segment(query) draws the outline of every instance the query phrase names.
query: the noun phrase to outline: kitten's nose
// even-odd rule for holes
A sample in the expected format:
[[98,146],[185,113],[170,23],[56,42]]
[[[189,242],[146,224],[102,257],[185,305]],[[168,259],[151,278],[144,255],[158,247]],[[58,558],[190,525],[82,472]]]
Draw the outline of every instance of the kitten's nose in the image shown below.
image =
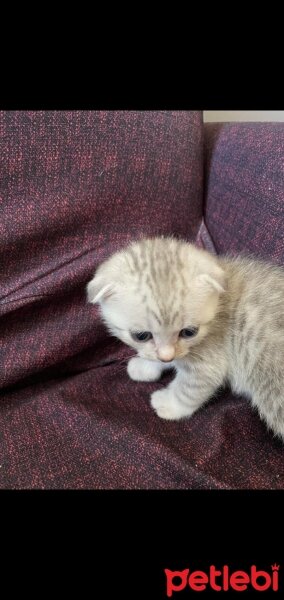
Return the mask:
[[171,362],[174,358],[175,354],[175,350],[174,346],[166,346],[159,348],[157,353],[160,360],[164,362]]

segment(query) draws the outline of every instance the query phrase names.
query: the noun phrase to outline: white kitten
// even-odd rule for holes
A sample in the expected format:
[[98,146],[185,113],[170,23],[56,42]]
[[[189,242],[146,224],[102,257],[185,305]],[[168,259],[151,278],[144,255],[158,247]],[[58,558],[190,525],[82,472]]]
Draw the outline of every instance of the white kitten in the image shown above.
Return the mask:
[[178,419],[192,415],[200,406],[210,399],[216,390],[226,382],[230,382],[233,390],[247,395],[258,408],[261,415],[274,432],[284,437],[284,376],[283,372],[284,350],[284,273],[280,268],[262,262],[249,259],[217,258],[187,243],[170,238],[153,238],[136,242],[112,256],[101,265],[87,287],[88,301],[100,304],[102,315],[110,331],[124,342],[135,349],[138,355],[129,361],[127,369],[129,376],[136,381],[157,381],[163,370],[175,366],[176,376],[167,388],[154,392],[151,397],[152,406],[160,417],[166,419]]

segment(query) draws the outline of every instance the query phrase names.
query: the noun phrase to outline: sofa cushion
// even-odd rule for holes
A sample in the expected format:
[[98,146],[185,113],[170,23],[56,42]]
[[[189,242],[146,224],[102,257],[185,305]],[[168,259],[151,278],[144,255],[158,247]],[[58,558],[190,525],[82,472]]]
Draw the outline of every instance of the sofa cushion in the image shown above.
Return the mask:
[[0,488],[56,488],[171,487],[182,475],[172,471],[170,453],[165,445],[165,457],[160,442],[166,439],[162,425],[148,405],[149,387],[132,384],[126,373],[126,360],[133,351],[108,335],[99,318],[97,307],[86,304],[85,286],[99,263],[130,240],[146,235],[173,234],[193,241],[200,230],[202,211],[203,154],[201,113],[167,111],[131,112],[58,111],[54,112],[0,112],[0,149],[2,218],[0,224],[1,279],[0,318],[0,385],[2,392],[0,407],[1,456],[0,461]]
[[[2,256],[5,272],[1,285],[1,376],[0,429],[1,437],[0,488],[83,489],[171,489],[284,488],[283,444],[269,433],[246,399],[233,396],[227,389],[191,418],[180,422],[167,422],[159,419],[149,405],[150,392],[167,384],[170,374],[157,384],[135,383],[126,376],[126,361],[133,351],[108,335],[98,317],[97,308],[85,304],[84,286],[98,263],[128,240],[141,234],[174,233],[214,251],[214,244],[201,217],[202,147],[201,119],[199,114],[163,112],[145,113],[1,113],[0,118],[2,153],[2,199],[5,203],[5,216],[0,228]],[[112,156],[118,161],[112,170]]]
[[284,152],[284,123],[225,123],[221,124],[205,124],[206,174],[205,213],[205,222],[218,253],[238,253],[242,251],[248,252],[260,257],[271,259],[278,264],[284,264]]
[[235,397],[226,391],[186,421],[170,422],[159,419],[150,406],[149,395],[153,390],[166,384],[167,378],[156,384],[136,383],[129,380],[125,370],[125,361],[117,361],[66,377],[59,377],[6,393],[1,402],[1,437],[0,488],[83,489],[258,489],[282,489],[284,480],[283,443],[272,437],[246,399]]
[[[85,285],[100,262],[127,242],[143,235],[171,234],[195,240],[202,216],[202,180],[203,174],[202,113],[181,111],[58,111],[26,112],[0,112],[0,165],[1,171],[0,192],[2,212],[0,226],[0,259],[1,263],[0,322],[1,356],[0,388],[27,381],[36,374],[57,374],[62,367],[67,374],[88,367],[90,359],[87,349],[92,349],[92,365],[99,365],[108,354],[109,338],[98,317],[97,308],[86,305]],[[115,347],[119,357],[119,345]]]

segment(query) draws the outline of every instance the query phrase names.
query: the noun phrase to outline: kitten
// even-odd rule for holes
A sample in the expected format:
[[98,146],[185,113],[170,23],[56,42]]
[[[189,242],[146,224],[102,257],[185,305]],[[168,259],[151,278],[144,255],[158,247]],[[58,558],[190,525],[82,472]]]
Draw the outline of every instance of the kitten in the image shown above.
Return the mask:
[[217,389],[228,382],[235,392],[248,396],[271,430],[284,439],[284,271],[279,267],[249,258],[216,257],[185,242],[169,238],[153,238],[135,242],[112,256],[101,265],[87,287],[88,301],[100,304],[102,316],[110,331],[121,340],[136,350],[138,355],[130,359],[127,369],[129,377],[136,381],[155,381],[159,379],[164,369],[175,367],[176,377],[165,389],[156,391],[151,396],[151,404],[158,416],[164,419],[179,419],[190,416],[214,395]]

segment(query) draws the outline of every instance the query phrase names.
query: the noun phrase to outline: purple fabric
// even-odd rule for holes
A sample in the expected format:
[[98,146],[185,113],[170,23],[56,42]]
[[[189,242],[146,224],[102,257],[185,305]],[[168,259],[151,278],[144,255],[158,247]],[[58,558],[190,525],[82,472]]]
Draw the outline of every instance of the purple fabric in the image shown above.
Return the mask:
[[272,437],[246,401],[227,392],[198,412],[189,421],[169,422],[159,420],[149,405],[149,393],[166,383],[152,384],[134,383],[126,378],[125,364],[117,361],[67,377],[54,379],[6,394],[1,404],[1,428],[2,432],[0,477],[1,487],[20,488],[84,488],[111,489],[115,488],[186,489],[283,488],[284,469],[283,458],[283,444]]
[[[201,113],[167,111],[127,112],[0,112],[0,142],[2,218],[0,222],[1,282],[0,315],[0,385],[2,392],[0,407],[0,487],[53,489],[172,488],[223,489],[234,488],[284,488],[283,444],[273,438],[245,399],[234,397],[227,389],[189,420],[175,423],[160,420],[148,404],[151,391],[165,385],[170,375],[157,384],[134,383],[127,378],[126,361],[133,351],[108,335],[98,316],[98,308],[85,303],[85,286],[96,267],[104,258],[131,239],[144,235],[171,234],[185,238],[213,251],[231,248],[235,251],[252,237],[255,245],[254,224],[242,238],[233,223],[242,223],[245,217],[236,206],[244,179],[238,181],[235,146],[239,130],[226,128],[226,152],[218,143],[223,139],[218,128],[207,129],[208,167],[209,180],[206,213],[203,220],[203,131]],[[260,126],[241,133],[253,149],[254,139],[270,146],[267,177],[276,188],[275,201],[263,205],[262,223],[272,211],[280,211],[278,200],[280,161],[277,128]],[[247,150],[247,161],[252,161],[246,181],[251,177],[250,199],[258,185],[259,167],[255,152]],[[268,245],[257,249],[270,255]],[[229,171],[231,180],[228,193],[226,175]],[[262,177],[264,182],[266,163],[263,159]],[[273,146],[279,158],[273,162]]]
[[159,111],[137,112],[54,111],[50,112],[1,112],[0,117],[0,148],[1,174],[0,193],[2,208],[0,227],[0,259],[2,267],[0,308],[1,369],[0,388],[19,382],[36,373],[70,359],[91,347],[99,365],[105,345],[109,344],[95,309],[85,305],[85,285],[100,262],[128,241],[143,235],[172,234],[194,240],[200,224],[202,213],[202,142],[201,113]]
[[195,241],[195,245],[200,248],[204,249],[212,253],[212,254],[216,254],[216,249],[211,237],[205,224],[204,219],[202,219]]
[[[98,316],[97,308],[86,304],[85,285],[100,262],[128,241],[144,235],[172,234],[194,241],[202,219],[203,137],[201,113],[177,111],[119,112],[74,111],[30,112],[0,112],[0,149],[1,173],[0,192],[2,211],[0,226],[1,271],[0,324],[0,386],[3,392],[0,407],[1,454],[0,487],[109,487],[112,481],[116,487],[139,486],[139,468],[136,479],[132,480],[131,473],[135,467],[132,457],[136,428],[132,429],[124,407],[132,388],[125,371],[125,360],[131,350],[109,337]],[[122,417],[124,424],[120,459],[111,449]],[[154,436],[152,442],[154,452],[161,442]],[[120,399],[125,401],[117,412],[114,405]],[[151,427],[155,432],[156,418],[151,413]],[[146,485],[147,477],[141,478],[141,485]],[[105,421],[101,411],[110,418]]]
[[230,252],[235,254],[245,251],[263,258],[267,258],[284,265],[284,123],[226,123],[224,124],[206,124],[205,130],[206,172],[206,191],[205,222],[218,253]]

